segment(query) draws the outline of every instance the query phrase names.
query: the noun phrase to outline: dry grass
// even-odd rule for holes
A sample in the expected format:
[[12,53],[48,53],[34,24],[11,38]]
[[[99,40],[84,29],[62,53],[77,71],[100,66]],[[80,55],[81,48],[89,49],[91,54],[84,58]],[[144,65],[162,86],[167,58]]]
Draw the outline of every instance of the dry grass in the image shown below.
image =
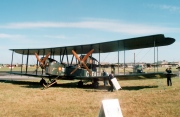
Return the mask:
[[71,82],[63,81],[58,81],[58,85],[42,91],[38,83],[40,81],[0,81],[0,106],[1,104],[0,113],[1,117],[37,117],[94,117],[98,116],[102,100],[105,99],[115,99],[115,98],[119,100],[123,115],[125,117],[179,117],[180,115],[180,84],[180,78],[173,78],[173,87],[166,87],[166,79],[137,80],[125,81],[120,81],[123,90],[115,92],[107,92],[107,87],[100,87],[100,89],[92,89],[87,87],[81,88],[76,88],[76,81],[69,81]]

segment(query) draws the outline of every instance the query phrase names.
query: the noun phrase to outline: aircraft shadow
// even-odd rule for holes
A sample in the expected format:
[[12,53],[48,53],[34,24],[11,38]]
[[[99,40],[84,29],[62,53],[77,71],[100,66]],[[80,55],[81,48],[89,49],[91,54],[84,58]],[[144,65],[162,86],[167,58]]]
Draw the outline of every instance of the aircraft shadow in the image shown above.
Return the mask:
[[[21,87],[30,88],[42,88],[42,86],[38,83],[40,82],[26,81],[21,81],[5,80],[0,80],[0,82],[6,83],[10,83],[16,85],[20,85]],[[70,83],[66,83],[56,84],[50,87],[51,88],[55,88],[59,87],[64,88],[79,88],[78,85],[77,87],[78,82],[68,82]],[[146,88],[156,88],[159,86],[124,86],[123,85],[122,90],[140,90]],[[97,89],[93,88],[92,85],[88,84],[86,84],[82,87],[81,88],[84,89],[93,89],[98,91],[99,90],[103,90],[108,91],[106,90],[110,87],[108,86],[104,86],[100,85]],[[90,90],[86,90],[88,91]]]
[[[52,87],[56,87],[67,88],[74,88],[87,89],[95,89],[97,88],[92,88],[94,87],[90,84],[85,84],[81,87],[78,87],[77,83],[78,85],[78,82],[74,82],[72,83],[67,83],[57,84]],[[106,87],[104,86],[100,86],[96,89],[98,90],[102,90],[107,89],[107,85]]]
[[[38,83],[40,82],[33,81],[35,82],[31,81],[21,81],[7,80],[0,80],[0,82],[5,83],[10,83],[14,85],[20,85],[21,87],[30,88],[42,88],[42,86]],[[55,88],[59,87],[64,88],[79,88],[78,85],[77,87],[78,82],[68,82],[70,83],[66,83],[56,84],[50,87],[51,88]],[[82,87],[81,88],[84,89],[93,89],[93,87],[91,85],[87,84]],[[98,89],[101,88],[99,89],[104,89],[100,86]]]
[[40,88],[41,87],[39,83],[40,82],[26,81],[21,81],[7,80],[0,80],[0,82],[6,83],[10,83],[14,85],[20,85],[21,87],[34,88]]
[[123,85],[122,90],[139,90],[147,88],[157,88],[159,86],[156,85],[154,86],[124,86]]
[[[42,87],[39,82],[27,81],[20,81],[6,80],[0,80],[0,82],[6,83],[10,83],[16,85],[20,85],[21,87],[30,88],[42,88]],[[77,88],[77,87],[76,83],[77,85],[76,81],[75,83],[70,83],[56,84],[50,87],[51,89],[51,87],[55,87],[70,88]]]

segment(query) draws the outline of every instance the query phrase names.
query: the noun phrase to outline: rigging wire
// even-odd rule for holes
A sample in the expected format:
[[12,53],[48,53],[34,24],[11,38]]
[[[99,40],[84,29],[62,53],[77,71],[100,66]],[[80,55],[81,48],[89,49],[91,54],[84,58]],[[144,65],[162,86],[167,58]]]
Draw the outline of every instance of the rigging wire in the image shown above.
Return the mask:
[[[138,55],[144,50],[141,49],[135,56],[135,58],[140,57]],[[128,57],[129,61],[135,61],[134,60],[134,57]],[[134,54],[135,52],[130,51],[130,54],[125,54],[129,56],[130,55]],[[127,59],[127,61],[128,61],[128,60]],[[133,60],[132,60],[132,59],[133,59]]]
[[[143,49],[141,49],[136,55],[135,53],[135,58],[137,58],[139,57],[139,54],[143,52]],[[136,59],[136,60],[137,60],[138,59]]]
[[147,55],[147,52],[148,54],[151,49],[152,51],[152,48],[150,48],[145,54],[142,58],[141,56],[141,59],[138,61],[141,62],[143,58]]
[[107,57],[108,57],[110,53],[108,53],[105,58],[104,58],[102,62],[104,62]]

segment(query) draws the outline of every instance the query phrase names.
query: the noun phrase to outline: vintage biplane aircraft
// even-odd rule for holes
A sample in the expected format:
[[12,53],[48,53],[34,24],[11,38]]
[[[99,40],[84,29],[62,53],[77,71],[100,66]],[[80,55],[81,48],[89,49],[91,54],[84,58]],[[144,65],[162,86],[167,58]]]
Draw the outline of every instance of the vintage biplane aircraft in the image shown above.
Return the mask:
[[[11,64],[13,64],[13,56],[14,52],[20,54],[22,54],[22,60],[24,55],[28,56],[27,57],[26,67],[26,71],[22,71],[22,67],[20,72],[12,72],[12,68],[9,73],[19,75],[31,76],[36,77],[41,77],[42,79],[40,82],[44,81],[44,78],[49,78],[50,82],[51,83],[43,86],[48,87],[55,83],[57,79],[62,79],[67,80],[78,79],[80,80],[78,84],[79,88],[83,86],[83,82],[84,80],[88,80],[92,82],[92,86],[96,88],[97,86],[98,88],[98,81],[103,80],[108,78],[108,76],[103,76],[101,75],[100,66],[100,54],[103,53],[113,52],[117,51],[118,53],[118,63],[119,61],[119,51],[124,51],[129,50],[145,48],[154,47],[166,46],[171,44],[175,42],[175,38],[166,37],[162,34],[155,34],[157,35],[152,35],[146,36],[127,39],[113,41],[98,43],[82,45],[71,46],[59,47],[45,48],[23,49],[10,49],[12,52],[12,59]],[[119,80],[143,79],[148,78],[154,78],[165,77],[163,72],[144,73],[136,74],[121,74],[121,76],[119,72],[113,75]],[[40,74],[36,68],[36,71],[32,74],[31,75],[28,71],[28,60],[30,55],[36,56],[37,60],[37,64],[39,63],[40,68],[43,70]],[[99,61],[94,58],[93,55],[94,53],[99,54]],[[59,56],[60,59],[58,63],[58,61],[54,59],[54,56]],[[75,56],[76,60],[76,64],[73,64],[73,60]],[[66,65],[64,62],[64,57],[68,58],[67,59]],[[71,62],[69,56],[67,55],[72,55],[71,60]],[[41,58],[39,58],[39,55],[44,56]],[[80,54],[81,56],[77,55]],[[119,71],[119,67],[118,70]]]

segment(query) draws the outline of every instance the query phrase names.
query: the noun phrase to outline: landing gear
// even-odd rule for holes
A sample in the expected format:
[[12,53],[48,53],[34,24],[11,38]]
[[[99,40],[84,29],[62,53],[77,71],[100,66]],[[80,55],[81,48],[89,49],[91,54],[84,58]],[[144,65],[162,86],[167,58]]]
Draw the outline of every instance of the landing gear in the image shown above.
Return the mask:
[[99,86],[98,79],[94,79],[92,84],[93,88],[97,89]]
[[45,80],[42,78],[40,81],[40,85],[46,87],[47,84]]
[[[53,85],[57,84],[56,80],[51,80],[50,78],[47,84],[46,81],[42,78],[40,81],[40,85],[43,86],[43,90],[44,88],[48,88]],[[50,80],[50,84],[49,82]]]
[[80,81],[78,83],[78,88],[82,88],[83,87],[83,83],[84,82]]
[[[98,79],[94,79],[92,83],[93,84],[89,86],[91,86],[91,88],[93,88],[97,89],[99,86]],[[78,83],[78,88],[83,88],[83,83],[84,82],[80,81]]]
[[50,84],[49,82],[48,85],[53,86],[51,85],[56,85],[57,83],[55,79],[49,79]]
[[50,80],[50,84],[49,82],[47,87],[53,86],[57,84],[56,80]]
[[[92,84],[91,86],[90,84],[91,88],[95,88],[95,89],[99,88],[99,86],[98,79],[93,79]],[[78,88],[82,88],[83,87],[83,83],[84,82],[80,81],[78,83]]]

